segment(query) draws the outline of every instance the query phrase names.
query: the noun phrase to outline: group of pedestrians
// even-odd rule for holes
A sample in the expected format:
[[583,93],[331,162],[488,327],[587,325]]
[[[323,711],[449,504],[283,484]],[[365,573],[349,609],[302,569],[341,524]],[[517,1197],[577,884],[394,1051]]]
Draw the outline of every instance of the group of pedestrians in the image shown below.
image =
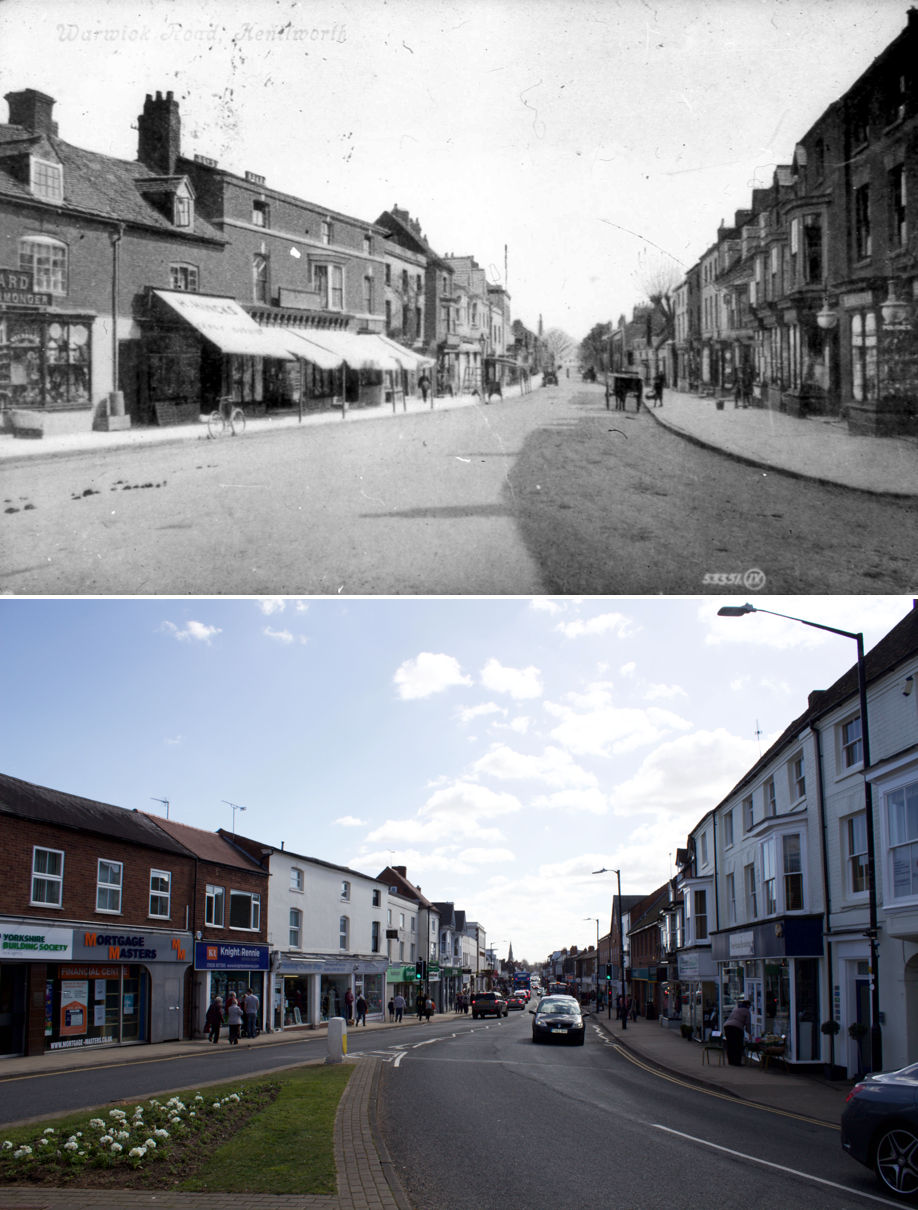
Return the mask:
[[219,1041],[222,1024],[227,1023],[229,1027],[229,1041],[231,1045],[237,1045],[243,1028],[245,1038],[254,1039],[257,1035],[257,1019],[259,1007],[259,1000],[250,987],[239,999],[233,991],[229,993],[224,1011],[224,1002],[222,996],[216,996],[209,1007],[205,1017],[209,1039],[213,1044]]
[[460,993],[455,997],[454,1010],[456,1014],[468,1014],[470,1003],[470,995],[467,993]]

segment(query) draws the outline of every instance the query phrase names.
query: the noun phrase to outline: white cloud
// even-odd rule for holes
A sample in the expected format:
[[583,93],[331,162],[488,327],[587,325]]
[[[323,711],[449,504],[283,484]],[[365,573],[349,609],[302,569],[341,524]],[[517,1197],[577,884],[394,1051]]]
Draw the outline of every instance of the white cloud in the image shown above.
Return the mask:
[[579,713],[570,707],[546,702],[545,709],[562,720],[551,733],[552,738],[577,755],[618,755],[661,740],[673,730],[690,731],[692,724],[673,713],[657,707],[649,707],[645,709],[621,708],[600,704],[596,708],[585,713]]
[[[614,788],[610,796],[615,814],[624,816],[660,812],[687,820],[689,827],[719,803],[758,758],[758,745],[752,740],[742,740],[722,728],[712,731],[698,731],[662,744],[647,756],[633,777]],[[670,831],[670,844],[678,839]]]
[[513,795],[503,792],[499,793],[472,782],[461,781],[437,789],[413,817],[400,820],[388,820],[368,835],[367,842],[423,843],[464,838],[488,842],[506,840],[499,828],[483,826],[480,820],[488,821],[498,816],[516,813],[522,809],[522,803]]
[[635,671],[637,666],[635,662],[632,661],[621,666],[620,671],[623,676],[631,676]]
[[531,608],[547,612],[553,614],[563,611],[564,606],[555,601],[548,598],[532,598],[529,603]]
[[534,798],[532,805],[538,808],[562,809],[570,811],[585,811],[597,814],[605,814],[608,810],[607,796],[596,787],[584,789],[567,789],[548,795],[544,795]]
[[507,710],[493,702],[489,702],[465,709],[460,709],[457,713],[457,718],[460,723],[465,724],[480,716],[498,713],[506,716]]
[[514,795],[504,792],[498,792],[471,782],[460,781],[434,792],[417,814],[425,819],[432,817],[454,819],[487,818],[514,813],[522,809],[522,804]]
[[507,849],[470,848],[461,851],[458,855],[460,861],[472,862],[480,864],[502,862],[511,862],[516,860],[514,853]]
[[210,644],[211,638],[220,633],[220,629],[213,626],[209,626],[196,621],[188,621],[186,630],[181,630],[171,622],[166,621],[162,623],[161,629],[171,634],[177,639],[181,641],[189,640],[200,641]]
[[743,676],[730,682],[730,686],[731,690],[738,691],[742,689],[745,683],[749,680],[749,676]]
[[276,612],[283,612],[287,603],[284,598],[275,596],[259,598],[256,603],[262,613],[269,616]]
[[436,654],[423,652],[414,659],[404,661],[395,674],[393,680],[398,687],[399,696],[403,700],[409,700],[428,697],[434,693],[440,692],[453,685],[467,686],[473,684],[471,678],[462,674],[458,661],[453,657],[443,654]]
[[618,613],[610,613],[597,616],[586,620],[580,619],[564,623],[560,623],[554,628],[569,638],[603,635],[610,631],[614,633],[615,637],[621,638],[632,637],[637,631],[630,618]]
[[459,862],[455,854],[447,854],[442,848],[429,853],[423,853],[414,849],[400,849],[395,855],[387,850],[363,853],[347,862],[350,867],[370,874],[375,877],[381,869],[396,862],[407,867],[413,882],[417,885],[417,877],[418,873],[437,872],[445,872],[450,874],[469,875],[475,873],[475,866]]
[[294,642],[294,637],[292,633],[286,630],[280,631],[273,630],[269,627],[265,627],[263,633],[268,637],[285,644],[289,644]]
[[166,744],[175,745],[181,745],[182,738],[180,735],[170,739],[171,738],[166,737],[164,741]]
[[481,684],[495,692],[505,692],[515,699],[535,698],[542,694],[542,686],[539,670],[532,666],[525,669],[515,669],[502,666],[497,659],[490,658],[481,672]]
[[368,822],[349,815],[347,816],[341,817],[333,821],[334,823],[348,827],[367,826]]
[[518,716],[508,724],[508,728],[521,735],[527,732],[532,721],[528,716]]
[[686,691],[677,685],[668,686],[663,684],[650,684],[644,694],[644,700],[654,700],[658,698],[672,698],[679,695],[687,697]]
[[503,780],[518,779],[535,779],[557,787],[596,785],[596,776],[575,764],[568,753],[559,748],[550,746],[540,754],[523,754],[499,743],[473,764],[473,771],[479,775],[483,774]]

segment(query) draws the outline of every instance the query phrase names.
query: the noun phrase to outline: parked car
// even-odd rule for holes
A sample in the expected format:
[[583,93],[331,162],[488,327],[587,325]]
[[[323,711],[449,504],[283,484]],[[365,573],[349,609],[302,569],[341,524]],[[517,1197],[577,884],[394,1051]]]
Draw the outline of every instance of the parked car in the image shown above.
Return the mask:
[[841,1117],[841,1145],[849,1155],[874,1171],[878,1181],[886,1193],[911,1200],[918,1195],[918,1063],[896,1071],[869,1075],[855,1085],[848,1095]]
[[499,993],[493,992],[476,992],[471,995],[471,1006],[472,1016],[476,1019],[481,1016],[492,1015],[507,1017],[508,1013],[507,1003]]
[[532,1042],[551,1041],[563,1041],[573,1044],[583,1045],[585,1037],[584,1017],[590,1014],[583,1010],[572,997],[550,996],[542,999],[536,1009],[529,1009],[534,1018],[532,1026]]

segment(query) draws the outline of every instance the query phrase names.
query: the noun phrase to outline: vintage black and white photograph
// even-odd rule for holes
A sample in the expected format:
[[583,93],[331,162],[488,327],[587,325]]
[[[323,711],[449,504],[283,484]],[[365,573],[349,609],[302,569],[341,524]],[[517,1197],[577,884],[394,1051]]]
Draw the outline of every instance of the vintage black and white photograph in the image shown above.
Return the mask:
[[779,593],[784,595],[906,593],[915,584],[918,477],[918,12],[903,0],[714,0],[524,0],[172,0],[5,0],[0,6],[3,99],[0,117],[0,455],[3,486],[0,591],[9,595],[426,595]]

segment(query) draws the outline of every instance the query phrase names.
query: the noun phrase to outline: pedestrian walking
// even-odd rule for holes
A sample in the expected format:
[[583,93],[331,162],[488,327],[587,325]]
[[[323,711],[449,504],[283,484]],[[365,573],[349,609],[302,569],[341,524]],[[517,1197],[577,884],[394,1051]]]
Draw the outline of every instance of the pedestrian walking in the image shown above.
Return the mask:
[[253,1040],[256,1036],[256,1025],[259,1008],[259,998],[254,994],[253,989],[248,987],[242,1005],[245,1017],[245,1036]]
[[396,1023],[402,1022],[403,1018],[403,1013],[407,1003],[401,993],[397,993],[394,998],[395,1017]]
[[345,1015],[348,1023],[353,1024],[354,993],[349,986],[345,994]]
[[726,1020],[724,1026],[724,1033],[728,1064],[736,1066],[742,1065],[744,1032],[752,1036],[752,1018],[750,1010],[750,1002],[742,999],[734,1008]]
[[388,1018],[391,1023],[394,1019],[395,1013],[395,1008],[394,999],[390,998],[387,1008],[388,1008]]
[[733,392],[735,409],[739,408],[742,401],[743,391],[741,378],[739,374],[736,374],[734,381]]
[[429,1023],[434,1012],[434,1005],[431,997],[426,997],[424,1003],[424,1011],[427,1022]]
[[366,1028],[366,1016],[368,1004],[362,992],[357,998],[355,1003],[356,1015],[356,1023],[358,1027],[362,1023]]
[[418,380],[418,387],[421,392],[423,401],[426,402],[427,400],[431,385],[430,380],[426,373],[422,373],[421,377]]
[[237,1045],[239,1040],[241,1030],[245,1015],[242,1007],[237,1000],[234,994],[230,994],[228,1000],[226,1013],[229,1026],[229,1041],[231,1045]]
[[422,1023],[424,1018],[424,1006],[425,998],[419,989],[416,1002],[416,1008],[418,1019],[418,1023]]
[[223,1023],[223,998],[217,995],[211,1003],[204,1018],[207,1025],[211,1043],[217,1043],[219,1040],[221,1027]]
[[663,406],[663,396],[665,384],[665,376],[661,370],[656,375],[653,380],[652,387],[652,391],[654,403],[654,407],[659,406]]

